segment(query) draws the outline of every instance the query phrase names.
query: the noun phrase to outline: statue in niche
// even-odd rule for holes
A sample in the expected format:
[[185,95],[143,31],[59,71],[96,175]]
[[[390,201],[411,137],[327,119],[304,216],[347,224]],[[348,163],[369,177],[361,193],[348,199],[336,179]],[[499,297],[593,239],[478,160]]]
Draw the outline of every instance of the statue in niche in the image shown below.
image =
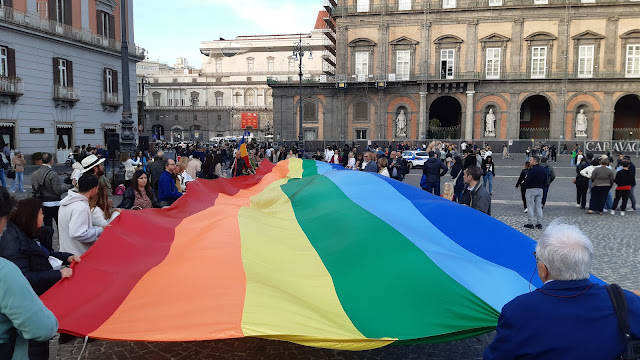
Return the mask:
[[577,114],[576,119],[576,136],[587,136],[587,131],[588,121],[587,116],[588,115],[584,114],[584,109],[581,109],[579,113]]
[[406,116],[404,110],[401,110],[399,115],[397,116],[396,123],[396,136],[407,136],[406,132],[407,122]]
[[485,136],[495,136],[495,127],[496,117],[494,113],[493,114],[493,109],[489,109],[489,113],[486,115],[485,122],[486,123],[485,130]]

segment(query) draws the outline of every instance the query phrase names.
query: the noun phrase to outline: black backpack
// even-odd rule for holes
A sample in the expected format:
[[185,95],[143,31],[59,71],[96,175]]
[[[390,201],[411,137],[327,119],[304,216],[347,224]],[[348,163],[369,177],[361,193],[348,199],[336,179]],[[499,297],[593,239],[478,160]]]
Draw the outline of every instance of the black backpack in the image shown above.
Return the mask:
[[640,339],[633,339],[631,335],[630,327],[628,319],[628,309],[625,294],[618,284],[612,284],[610,285],[606,285],[605,287],[609,295],[615,311],[618,321],[619,328],[623,336],[623,341],[626,347],[624,353],[618,358],[622,360],[635,360],[640,359]]

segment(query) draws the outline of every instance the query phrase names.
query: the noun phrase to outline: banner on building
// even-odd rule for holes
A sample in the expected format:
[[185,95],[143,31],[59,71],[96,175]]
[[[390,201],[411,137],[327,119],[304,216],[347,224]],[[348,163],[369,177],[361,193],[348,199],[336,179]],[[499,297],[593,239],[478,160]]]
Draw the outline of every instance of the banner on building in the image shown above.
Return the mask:
[[241,116],[241,128],[244,129],[250,127],[254,129],[258,129],[258,114],[256,113],[242,113]]

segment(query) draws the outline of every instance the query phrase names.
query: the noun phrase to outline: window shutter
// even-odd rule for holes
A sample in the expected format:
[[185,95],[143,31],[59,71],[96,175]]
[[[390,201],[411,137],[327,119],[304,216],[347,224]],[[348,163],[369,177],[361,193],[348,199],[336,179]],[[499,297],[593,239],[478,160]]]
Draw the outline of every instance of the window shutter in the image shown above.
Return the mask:
[[65,24],[71,26],[72,26],[72,7],[73,1],[64,1],[64,12]]
[[4,0],[4,6],[9,7],[13,7],[13,0]]
[[107,68],[103,68],[103,91],[106,92],[108,91],[107,84]]
[[110,15],[109,18],[109,23],[110,21],[109,28],[110,32],[109,37],[110,38],[115,40],[116,36],[115,35],[116,24],[115,23],[115,17],[114,15]]
[[96,11],[97,27],[97,34],[100,35],[106,35],[104,34],[103,33],[103,28],[104,28],[103,24],[102,11],[98,10]]
[[48,9],[49,19],[55,21],[57,20],[56,7],[56,0],[48,0]]
[[118,92],[118,73],[116,70],[112,70],[112,89],[114,94],[117,94]]
[[58,66],[59,66],[58,62],[59,62],[57,57],[54,57],[53,60],[53,79],[54,85],[60,85],[60,75]]
[[15,53],[15,49],[9,48],[7,48],[7,57],[8,73],[8,77],[11,78],[15,78],[16,76],[16,72]]
[[69,60],[67,60],[67,83],[68,87],[73,87],[73,62]]

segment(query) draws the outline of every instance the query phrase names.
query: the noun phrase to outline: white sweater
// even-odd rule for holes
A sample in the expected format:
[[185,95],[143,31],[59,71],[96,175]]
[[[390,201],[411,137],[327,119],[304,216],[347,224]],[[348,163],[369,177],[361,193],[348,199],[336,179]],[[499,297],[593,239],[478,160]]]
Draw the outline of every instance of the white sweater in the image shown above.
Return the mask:
[[104,213],[102,209],[96,206],[96,207],[91,210],[91,214],[92,226],[95,227],[103,227],[107,225],[117,217],[120,213],[119,211],[115,211],[110,218],[111,219],[106,220],[104,216]]
[[61,202],[58,218],[58,224],[60,247],[60,252],[68,252],[80,256],[90,248],[104,230],[100,227],[93,227],[91,220],[91,211],[89,207],[88,199],[84,195],[69,190],[67,195]]

